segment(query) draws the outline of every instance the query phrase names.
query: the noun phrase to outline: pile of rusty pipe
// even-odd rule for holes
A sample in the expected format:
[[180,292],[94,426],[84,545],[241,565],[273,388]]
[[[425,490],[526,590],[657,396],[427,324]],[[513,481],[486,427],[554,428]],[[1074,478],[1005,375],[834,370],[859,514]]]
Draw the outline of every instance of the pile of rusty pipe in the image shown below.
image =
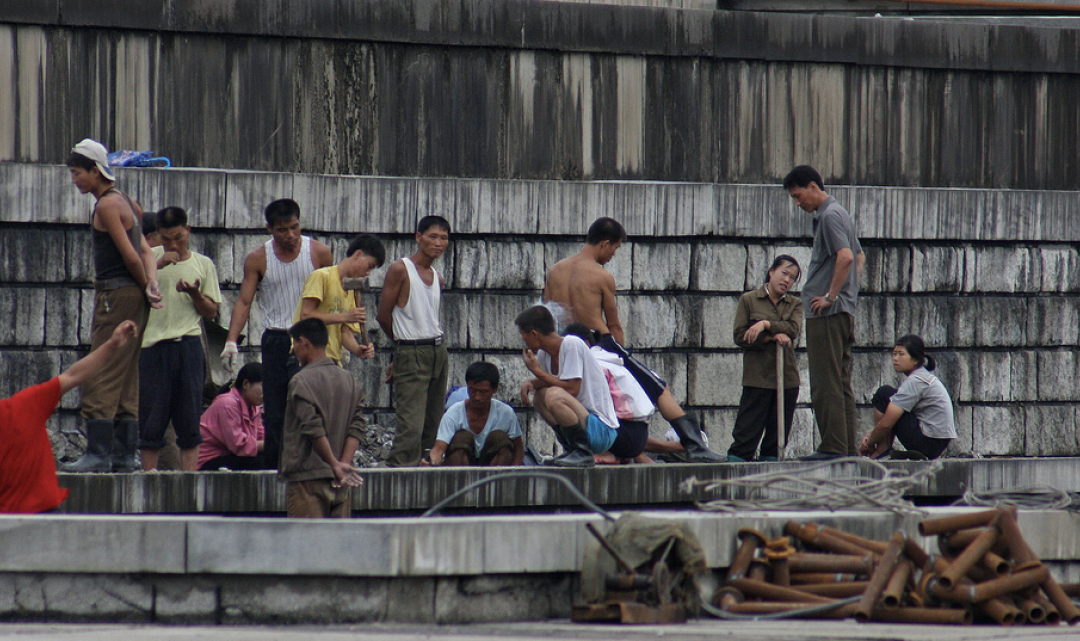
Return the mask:
[[871,620],[881,595],[895,568],[899,562],[903,547],[905,543],[905,537],[899,532],[895,532],[872,575],[866,590],[855,611],[855,619],[860,622],[866,622]]
[[833,603],[836,599],[816,595],[799,589],[780,586],[760,580],[748,578],[741,578],[729,583],[747,597],[757,597],[779,601],[796,602],[807,604],[826,603]]
[[805,543],[826,551],[837,554],[857,556],[864,556],[872,552],[865,548],[820,530],[814,523],[800,525],[794,521],[789,521],[785,526],[784,533],[797,538]]
[[863,556],[839,554],[797,553],[788,558],[788,567],[791,573],[829,573],[870,574],[874,566],[874,556],[869,554]]

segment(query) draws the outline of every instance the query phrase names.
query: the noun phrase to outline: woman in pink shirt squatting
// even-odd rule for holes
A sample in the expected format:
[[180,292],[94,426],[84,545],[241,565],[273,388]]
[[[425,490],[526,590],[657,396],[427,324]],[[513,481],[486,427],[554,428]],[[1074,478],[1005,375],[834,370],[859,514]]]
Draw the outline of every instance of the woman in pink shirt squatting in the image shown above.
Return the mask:
[[224,469],[237,470],[260,470],[265,437],[262,416],[263,393],[262,388],[262,365],[254,361],[243,366],[238,373],[233,388],[217,397],[202,416],[200,423],[200,429],[203,440],[199,450],[198,469],[204,471]]

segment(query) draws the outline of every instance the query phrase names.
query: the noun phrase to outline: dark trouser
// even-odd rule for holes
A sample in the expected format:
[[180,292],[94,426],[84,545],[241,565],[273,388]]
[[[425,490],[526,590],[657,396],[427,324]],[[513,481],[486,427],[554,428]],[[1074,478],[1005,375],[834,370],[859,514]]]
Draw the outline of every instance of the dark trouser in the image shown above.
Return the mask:
[[395,349],[393,364],[393,394],[397,423],[392,450],[387,460],[387,465],[393,467],[418,465],[422,452],[434,445],[444,408],[448,378],[448,353],[445,345],[398,345]]
[[331,479],[316,479],[303,481],[289,481],[286,486],[287,518],[351,518],[351,487],[333,487]]
[[209,460],[204,465],[199,468],[200,471],[213,471],[225,468],[232,470],[260,470],[265,468],[261,455],[257,455],[252,457],[240,456],[233,454],[226,454]]
[[286,330],[269,329],[264,331],[261,344],[262,352],[263,375],[265,445],[263,455],[263,469],[277,469],[282,445],[282,437],[288,385],[291,379],[299,370],[299,363],[291,353],[291,339]]
[[821,452],[842,455],[857,455],[856,428],[856,404],[852,384],[852,347],[854,343],[854,319],[849,313],[840,313],[806,320],[806,340],[811,392],[811,402],[822,441],[816,450]]
[[[760,457],[778,457],[776,390],[743,386],[739,410],[733,430],[733,442],[727,453],[749,461],[753,459],[760,443]],[[784,389],[784,409],[785,443],[790,435],[799,388]]]
[[139,411],[140,439],[139,448],[159,450],[166,445],[165,432],[171,421],[177,436],[177,445],[182,451],[197,447],[202,441],[199,424],[202,406],[202,397],[206,368],[205,353],[199,336],[186,336],[177,341],[161,341],[142,350],[139,361],[140,392]]
[[113,355],[82,387],[82,416],[86,419],[137,419],[139,415],[139,362],[140,346],[149,308],[143,290],[137,286],[131,285],[115,289],[96,292],[91,335],[91,350],[96,349],[109,340],[115,328],[125,320],[133,320],[138,326],[135,337]]
[[621,420],[616,439],[608,451],[615,456],[621,459],[633,459],[644,451],[648,437],[648,423],[641,421],[631,421]]
[[470,465],[490,466],[494,458],[502,451],[509,449],[512,456],[514,447],[513,443],[505,431],[495,430],[489,433],[478,458],[476,454],[475,436],[470,430],[458,430],[452,438],[451,442],[448,446],[444,460],[457,451],[462,451]]
[[[907,450],[920,452],[930,459],[938,458],[945,450],[951,439],[944,439],[929,437],[923,434],[918,419],[911,413],[905,411],[897,421],[892,430],[892,434]],[[885,413],[891,398],[898,391],[894,387],[885,385],[878,388],[872,399],[872,405],[878,412]]]

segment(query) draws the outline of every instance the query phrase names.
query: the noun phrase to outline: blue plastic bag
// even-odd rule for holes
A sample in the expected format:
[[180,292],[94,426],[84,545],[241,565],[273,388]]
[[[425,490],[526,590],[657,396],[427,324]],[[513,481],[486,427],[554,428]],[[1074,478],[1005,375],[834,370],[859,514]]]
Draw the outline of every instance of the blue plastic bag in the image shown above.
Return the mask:
[[152,167],[167,168],[171,167],[171,162],[169,158],[160,156],[154,156],[152,151],[117,150],[108,154],[109,165],[120,167]]

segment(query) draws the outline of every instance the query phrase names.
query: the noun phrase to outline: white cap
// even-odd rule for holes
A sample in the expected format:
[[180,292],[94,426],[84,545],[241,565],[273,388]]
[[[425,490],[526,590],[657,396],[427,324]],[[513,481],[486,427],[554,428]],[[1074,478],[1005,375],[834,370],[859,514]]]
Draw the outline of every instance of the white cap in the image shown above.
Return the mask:
[[100,172],[105,179],[111,182],[115,182],[115,178],[109,169],[108,158],[108,152],[104,145],[92,139],[86,138],[79,142],[72,150],[73,153],[79,154],[95,162]]

